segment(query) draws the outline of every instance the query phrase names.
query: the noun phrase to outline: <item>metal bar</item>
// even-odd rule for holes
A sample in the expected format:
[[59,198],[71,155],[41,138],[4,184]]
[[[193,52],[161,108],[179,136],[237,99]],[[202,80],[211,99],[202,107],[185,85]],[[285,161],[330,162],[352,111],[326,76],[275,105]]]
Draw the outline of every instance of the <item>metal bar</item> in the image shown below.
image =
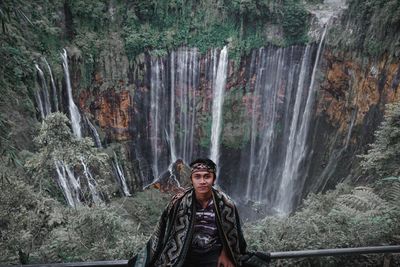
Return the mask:
[[270,255],[271,259],[297,258],[306,257],[311,257],[334,256],[349,255],[364,254],[387,253],[400,253],[400,246],[376,246],[374,247],[369,247],[347,248],[326,249],[312,250],[295,251],[279,252],[271,252]]
[[23,267],[106,267],[104,266],[111,267],[127,267],[128,260],[116,260],[114,261],[103,261],[85,262],[65,263],[56,263],[42,264],[22,265],[10,265],[4,266],[6,265],[0,265],[0,267],[18,267],[16,266]]
[[[395,246],[381,246],[369,247],[347,248],[326,249],[312,250],[295,251],[277,252],[270,252],[270,258],[273,259],[297,258],[310,257],[335,256],[349,255],[366,254],[389,253],[400,253],[400,245]],[[115,261],[103,261],[87,262],[65,263],[44,264],[22,265],[0,265],[0,267],[14,267],[18,266],[23,267],[98,267],[126,267],[128,260],[117,260]]]

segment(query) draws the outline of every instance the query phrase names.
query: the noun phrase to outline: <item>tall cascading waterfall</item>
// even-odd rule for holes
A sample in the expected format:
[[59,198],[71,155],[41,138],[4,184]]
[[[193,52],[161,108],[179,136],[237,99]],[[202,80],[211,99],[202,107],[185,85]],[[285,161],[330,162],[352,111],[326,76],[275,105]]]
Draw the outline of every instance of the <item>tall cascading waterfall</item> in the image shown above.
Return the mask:
[[54,160],[55,165],[58,178],[57,182],[61,188],[68,205],[72,207],[75,207],[81,203],[80,198],[81,189],[79,180],[77,180],[67,164],[60,160]]
[[152,154],[152,164],[153,174],[156,179],[161,171],[167,170],[171,163],[176,161],[179,158],[187,162],[191,161],[193,153],[196,112],[196,93],[199,83],[199,72],[200,66],[199,57],[197,49],[181,48],[176,51],[172,52],[168,58],[155,57],[151,58],[150,109],[150,138]]
[[117,156],[115,152],[114,153],[113,168],[114,168],[115,176],[123,194],[125,195],[123,196],[131,196],[131,195],[128,188],[122,166],[120,164]]
[[222,126],[222,117],[224,98],[224,94],[227,76],[228,56],[228,50],[226,45],[221,51],[220,55],[217,69],[216,76],[213,88],[213,95],[212,116],[211,139],[210,159],[212,159],[218,167],[219,160],[219,156],[220,142]]
[[[44,73],[38,64],[34,64],[37,71],[37,80],[40,88],[35,96],[38,108],[41,114],[42,120],[53,111],[59,111],[59,97],[53,75],[51,68],[45,57],[41,59],[46,65],[50,77],[51,95],[51,102],[47,86],[46,78]],[[57,176],[56,180],[69,206],[75,206],[81,203],[80,199],[83,195],[79,178],[75,178],[74,171],[63,161],[54,159],[54,165],[56,170]],[[69,72],[67,53],[65,49],[61,55],[65,81],[67,89],[69,109],[73,133],[78,139],[82,138],[81,121],[81,116],[77,107],[73,99],[72,90]],[[82,157],[81,162],[83,168],[83,172],[93,202],[98,203],[102,202],[101,194],[97,190],[97,183],[83,158]],[[119,181],[119,185],[126,196],[130,196],[129,190],[126,183],[122,168],[117,159],[111,163],[114,167],[116,176]],[[96,128],[88,118],[84,116],[87,125],[93,137],[95,143],[98,148],[102,148],[101,140]]]
[[301,116],[306,112],[301,110],[303,102],[303,96],[312,93],[309,91],[305,91],[306,86],[305,81],[307,78],[307,66],[309,65],[310,55],[310,46],[307,46],[304,53],[295,99],[295,103],[293,109],[293,115],[291,121],[288,143],[286,147],[286,154],[283,166],[283,172],[280,180],[280,184],[274,206],[278,213],[285,213],[289,212],[292,204],[294,186],[293,182],[297,180],[299,166],[304,156],[305,143],[304,134],[301,132],[302,124],[306,122],[301,120],[305,116]]
[[251,127],[249,168],[247,177],[246,194],[246,199],[251,199],[259,201],[263,200],[264,187],[269,165],[271,152],[274,144],[274,134],[277,121],[278,95],[279,90],[281,89],[283,80],[287,81],[285,92],[287,92],[287,99],[289,100],[295,72],[298,70],[297,65],[293,64],[285,73],[285,68],[291,64],[293,49],[279,49],[275,50],[271,49],[261,48],[257,51],[253,51],[250,69],[256,68],[256,78],[254,88],[251,112]]
[[51,90],[52,94],[53,111],[59,111],[58,98],[57,88],[55,83],[52,70],[49,64],[46,59],[47,58],[43,58],[44,63],[45,63],[49,73],[50,77],[51,86],[52,92]]
[[37,90],[36,93],[35,98],[36,96],[37,105],[39,109],[41,114],[41,118],[43,119],[48,115],[51,113],[51,107],[49,94],[46,81],[45,76],[38,64],[35,64],[35,68],[37,69],[38,77],[40,88],[40,90]]
[[79,110],[74,102],[72,92],[72,88],[71,84],[69,71],[68,60],[67,51],[64,49],[62,54],[61,55],[63,62],[62,64],[65,78],[65,82],[67,87],[68,98],[69,110],[72,127],[73,132],[78,139],[81,139],[82,137],[80,122],[81,122],[81,116],[79,112]]
[[[287,214],[293,210],[295,196],[302,193],[304,183],[304,179],[301,179],[299,170],[308,153],[307,144],[307,139],[314,102],[314,85],[316,73],[326,33],[327,27],[325,27],[318,48],[312,72],[310,84],[308,88],[303,83],[304,77],[303,73],[301,73],[298,89],[296,96],[296,101],[290,131],[289,143],[287,147],[285,162],[282,176],[275,204],[276,210],[280,213]],[[300,98],[307,93],[307,100],[305,104],[304,111],[300,113],[299,105]],[[309,45],[306,49],[305,57],[309,57],[306,54],[309,53]],[[307,92],[303,92],[304,88],[308,89]]]
[[165,70],[162,58],[156,57],[151,59],[151,69],[150,110],[150,139],[152,151],[152,164],[153,174],[156,179],[161,171],[165,165],[161,164],[163,155],[162,154],[162,144],[166,139],[165,135],[164,135],[166,127],[165,106],[165,103],[168,103],[167,99],[165,81]]
[[100,137],[96,128],[93,124],[89,119],[89,118],[86,117],[86,119],[87,125],[88,125],[93,137],[93,139],[95,143],[96,147],[101,148],[102,148],[102,146],[101,142]]
[[[316,54],[320,53],[313,44],[305,47],[295,46],[284,48],[277,48],[272,46],[254,50],[250,61],[248,90],[246,98],[251,100],[247,107],[249,120],[249,147],[242,151],[241,175],[247,176],[246,182],[237,183],[236,194],[240,194],[242,199],[244,189],[245,199],[255,202],[263,203],[270,212],[286,213],[291,211],[298,193],[302,191],[302,184],[301,179],[294,179],[292,188],[290,181],[286,191],[284,184],[290,175],[298,177],[304,174],[301,162],[305,159],[297,157],[297,155],[305,155],[307,134],[313,103],[312,81],[315,76],[316,60],[318,61]],[[290,190],[294,188],[298,190]]]
[[175,111],[175,53],[173,50],[171,53],[170,63],[171,73],[170,81],[171,80],[170,106],[170,110],[169,131],[169,136],[168,134],[169,141],[171,160],[171,162],[175,162],[177,159],[176,145],[175,138],[175,134],[176,130],[175,125],[176,120]]
[[[74,173],[65,162],[55,159],[54,162],[58,179],[57,181],[67,201],[68,205],[74,207],[78,204],[81,203],[80,198],[82,190],[80,180],[76,178]],[[64,76],[67,88],[69,109],[73,133],[79,139],[83,138],[82,137],[80,121],[81,123],[81,116],[78,109],[73,100],[72,89],[69,72],[67,52],[65,50],[61,53]],[[97,190],[97,183],[91,173],[89,168],[83,158],[80,159],[83,168],[83,172],[91,196],[94,203],[101,203],[102,201],[100,194]],[[51,83],[54,96],[54,110],[58,110],[58,101],[55,84],[49,64],[45,60],[45,62],[48,67],[51,79]],[[41,72],[39,67],[37,66],[40,76],[42,76],[43,72]],[[94,130],[95,130],[94,126],[87,120],[89,125],[93,126]],[[99,138],[95,141],[99,143]],[[97,131],[95,132],[98,137]]]
[[97,190],[97,183],[95,179],[93,177],[91,173],[89,168],[85,162],[84,158],[82,156],[80,159],[83,169],[84,176],[86,179],[87,184],[89,189],[90,195],[91,193],[92,201],[97,204],[98,204],[103,202],[100,196],[100,194]]
[[[170,127],[171,147],[171,162],[174,162],[178,158],[182,159],[187,163],[191,161],[193,156],[194,137],[196,114],[196,91],[199,85],[199,72],[200,66],[199,61],[199,57],[197,49],[181,48],[170,55],[171,75],[171,112]],[[172,150],[176,154],[173,156]]]

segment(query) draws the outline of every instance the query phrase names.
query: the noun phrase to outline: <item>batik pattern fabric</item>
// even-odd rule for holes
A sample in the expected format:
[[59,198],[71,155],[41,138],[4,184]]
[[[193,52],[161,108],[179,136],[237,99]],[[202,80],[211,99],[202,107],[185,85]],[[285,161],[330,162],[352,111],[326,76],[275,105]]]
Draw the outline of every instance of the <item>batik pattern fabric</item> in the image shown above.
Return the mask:
[[[154,232],[145,247],[134,257],[129,261],[128,266],[134,267],[167,266],[179,267],[183,265],[186,256],[191,244],[195,219],[196,208],[194,198],[194,190],[190,189],[183,193],[174,196],[170,203],[163,212]],[[236,266],[240,266],[240,256],[244,254],[246,250],[246,244],[244,240],[236,207],[231,199],[226,194],[219,190],[213,189],[213,197],[217,226],[220,232],[223,244]]]

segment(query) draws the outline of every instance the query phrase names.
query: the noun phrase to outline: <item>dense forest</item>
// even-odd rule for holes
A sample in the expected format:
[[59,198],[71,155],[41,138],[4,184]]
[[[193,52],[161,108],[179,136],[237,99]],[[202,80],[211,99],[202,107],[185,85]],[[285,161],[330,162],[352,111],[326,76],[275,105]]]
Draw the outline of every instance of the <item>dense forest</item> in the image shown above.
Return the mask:
[[[151,124],[142,113],[147,102],[141,98],[151,87],[146,82],[155,57],[172,69],[166,58],[182,48],[196,48],[196,55],[206,58],[212,49],[229,47],[227,94],[224,105],[225,132],[222,138],[222,152],[232,157],[233,166],[241,151],[252,151],[252,124],[246,111],[257,106],[249,100],[256,90],[256,80],[251,74],[252,55],[262,48],[284,54],[288,51],[299,51],[318,63],[318,48],[323,49],[316,80],[315,117],[306,143],[314,148],[307,151],[321,161],[299,169],[307,176],[303,190],[293,197],[294,209],[283,216],[271,212],[271,207],[261,201],[239,202],[247,244],[251,250],[280,251],[398,244],[400,240],[400,61],[400,3],[395,0],[353,0],[343,1],[321,0],[177,0],[147,1],[109,0],[22,1],[0,0],[0,264],[24,264],[122,259],[128,259],[145,244],[171,194],[142,188],[157,176],[155,171],[148,171],[142,163],[149,152],[140,155],[126,148],[134,143],[136,149]],[[271,261],[271,266],[382,266],[384,261],[383,255],[310,258]],[[122,123],[99,114],[95,105],[99,99],[120,98],[122,102],[112,102],[108,110],[121,116],[124,90],[133,95],[129,109],[138,119],[127,126],[128,134],[120,130]],[[74,132],[67,92],[66,69],[61,59],[65,47],[70,65],[74,101],[88,122],[81,139]],[[211,146],[211,116],[205,107],[206,112],[196,114],[199,126],[197,152],[203,152]],[[61,189],[59,177],[77,177],[79,194],[68,198]],[[277,143],[284,143],[285,116],[278,118],[271,135]],[[51,111],[47,112],[39,106],[40,94],[45,87],[54,89],[49,98]],[[122,190],[113,177],[120,172],[118,160],[125,171],[128,187]],[[100,145],[90,135],[89,119],[96,122]],[[230,194],[238,196],[234,183],[226,180],[221,185]],[[400,256],[392,255],[389,266],[399,266]],[[277,98],[283,106],[285,95],[277,85]],[[255,139],[263,137],[262,130],[253,134]],[[323,47],[322,42],[322,29],[327,29]],[[198,92],[202,98],[211,101],[204,92]],[[232,175],[222,167],[221,175]],[[39,74],[43,69],[47,76],[46,80]],[[271,157],[272,164],[280,159]],[[232,167],[222,160],[228,170]],[[153,149],[144,145],[141,150]],[[325,15],[329,20],[319,19]]]

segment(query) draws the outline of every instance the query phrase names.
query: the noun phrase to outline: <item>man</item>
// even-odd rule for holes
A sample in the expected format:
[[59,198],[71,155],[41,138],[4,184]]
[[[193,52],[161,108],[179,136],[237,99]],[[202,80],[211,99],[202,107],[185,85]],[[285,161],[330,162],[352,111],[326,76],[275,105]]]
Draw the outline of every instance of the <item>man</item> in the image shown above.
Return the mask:
[[216,164],[209,159],[198,159],[190,163],[192,188],[182,193],[175,195],[163,213],[157,226],[146,246],[141,252],[129,261],[128,266],[173,266],[194,267],[198,266],[205,267],[228,267],[241,266],[240,258],[246,251],[246,245],[241,228],[237,210],[234,203],[227,195],[213,187],[216,179]]

